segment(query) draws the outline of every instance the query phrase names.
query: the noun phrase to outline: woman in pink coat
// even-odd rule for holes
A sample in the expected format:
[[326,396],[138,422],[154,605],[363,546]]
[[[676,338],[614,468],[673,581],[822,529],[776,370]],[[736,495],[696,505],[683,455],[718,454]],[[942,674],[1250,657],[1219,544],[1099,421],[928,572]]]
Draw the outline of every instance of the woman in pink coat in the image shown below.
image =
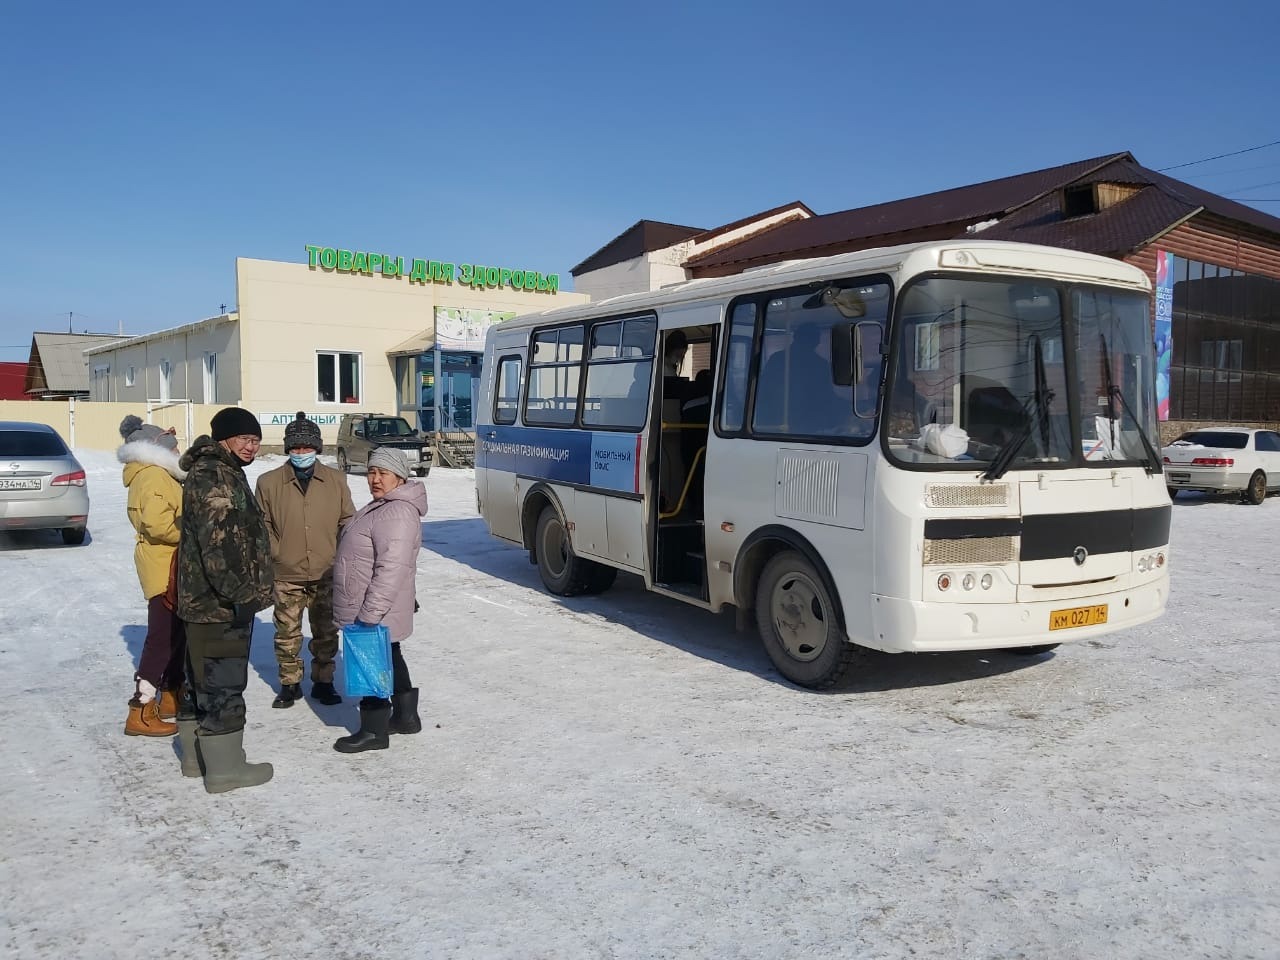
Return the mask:
[[360,730],[336,741],[333,747],[340,752],[351,753],[388,748],[390,733],[415,734],[422,729],[417,711],[418,691],[412,684],[399,644],[412,633],[415,604],[416,561],[421,544],[421,518],[428,511],[424,484],[409,478],[410,467],[401,451],[381,446],[369,454],[367,478],[373,501],[356,513],[341,533],[334,566],[334,618],[339,626],[384,624],[392,640],[393,696],[391,701],[366,696],[360,703]]

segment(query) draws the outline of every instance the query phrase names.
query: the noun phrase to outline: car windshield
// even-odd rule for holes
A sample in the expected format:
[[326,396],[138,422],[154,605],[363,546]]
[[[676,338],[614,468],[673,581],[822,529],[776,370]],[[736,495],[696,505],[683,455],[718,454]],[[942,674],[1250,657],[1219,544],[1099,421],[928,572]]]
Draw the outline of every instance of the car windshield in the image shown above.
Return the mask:
[[366,420],[366,436],[372,438],[393,438],[414,436],[414,432],[405,419],[401,418],[374,418]]
[[1178,437],[1175,443],[1186,444],[1192,444],[1201,446],[1228,449],[1245,449],[1247,445],[1248,435],[1242,433],[1199,430],[1187,432]]
[[[899,300],[884,405],[889,454],[906,464],[979,467],[993,479],[1011,468],[1036,464],[1154,460],[1147,444],[1156,431],[1153,347],[1148,324],[1149,299],[1141,294],[1037,281],[928,277],[908,285]],[[1073,407],[1082,422],[1073,423]]]
[[39,431],[19,430],[0,431],[0,457],[13,458],[59,457],[67,454],[67,449],[58,435]]

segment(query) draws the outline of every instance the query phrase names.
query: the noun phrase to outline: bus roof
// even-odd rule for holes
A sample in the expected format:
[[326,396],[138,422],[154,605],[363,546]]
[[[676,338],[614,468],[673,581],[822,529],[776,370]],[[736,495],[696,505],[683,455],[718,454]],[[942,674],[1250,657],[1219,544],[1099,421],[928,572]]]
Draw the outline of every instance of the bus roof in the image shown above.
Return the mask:
[[518,316],[496,325],[505,329],[660,308],[707,299],[725,299],[759,290],[839,279],[851,275],[900,271],[911,275],[936,270],[1033,276],[1056,280],[1100,283],[1149,293],[1151,282],[1139,268],[1111,258],[1054,247],[1003,241],[985,241],[975,238],[876,248],[819,258],[792,260],[758,267],[727,277],[692,279],[657,290],[626,294],[598,301]]

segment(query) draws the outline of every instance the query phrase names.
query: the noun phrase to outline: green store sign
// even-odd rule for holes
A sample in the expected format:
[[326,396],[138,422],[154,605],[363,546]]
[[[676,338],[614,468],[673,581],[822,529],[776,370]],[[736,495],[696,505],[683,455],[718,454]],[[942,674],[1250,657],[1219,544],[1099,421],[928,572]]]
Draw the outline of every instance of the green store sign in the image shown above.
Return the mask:
[[369,275],[378,274],[389,279],[406,277],[410,283],[431,283],[458,284],[482,289],[509,287],[516,290],[558,294],[559,274],[544,274],[540,272],[472,264],[460,264],[432,260],[412,259],[406,272],[405,258],[379,253],[306,245],[309,268],[331,272]]

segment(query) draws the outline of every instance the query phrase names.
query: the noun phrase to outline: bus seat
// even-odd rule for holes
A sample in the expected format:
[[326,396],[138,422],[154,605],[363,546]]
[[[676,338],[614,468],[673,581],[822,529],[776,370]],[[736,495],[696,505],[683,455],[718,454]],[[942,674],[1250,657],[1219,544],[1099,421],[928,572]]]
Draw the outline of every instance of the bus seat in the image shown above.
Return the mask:
[[966,432],[977,441],[999,446],[1018,433],[1025,426],[1026,414],[1014,395],[1003,385],[975,388],[968,396]]

